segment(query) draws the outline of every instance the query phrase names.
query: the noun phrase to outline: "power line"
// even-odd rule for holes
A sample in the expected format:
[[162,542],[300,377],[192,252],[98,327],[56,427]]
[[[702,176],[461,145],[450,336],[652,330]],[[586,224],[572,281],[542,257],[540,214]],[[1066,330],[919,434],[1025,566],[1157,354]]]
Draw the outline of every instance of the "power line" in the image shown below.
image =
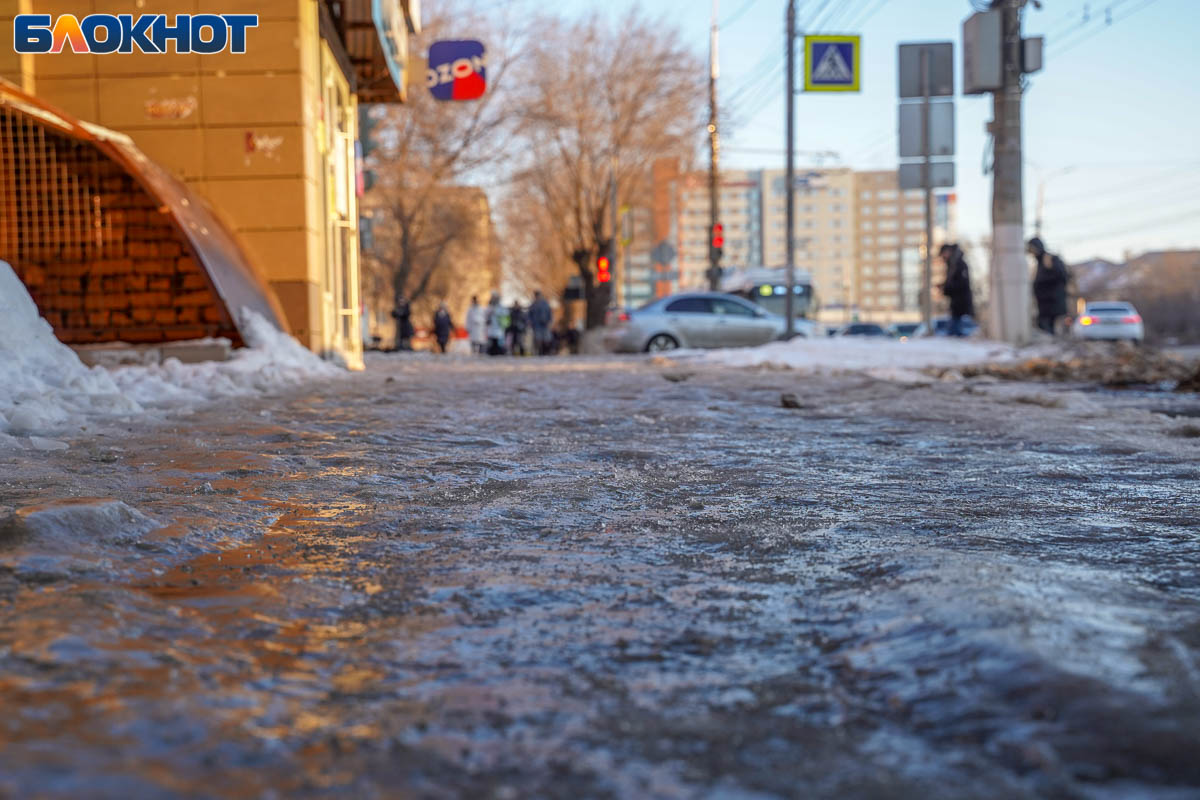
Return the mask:
[[1108,229],[1092,234],[1082,235],[1062,240],[1059,244],[1068,244],[1090,240],[1104,241],[1132,233],[1164,227],[1191,219],[1200,217],[1200,209],[1194,209],[1175,216],[1153,219],[1122,229],[1114,230]]
[[851,27],[861,29],[866,23],[872,17],[887,4],[890,0],[879,0],[874,7],[864,6],[864,9],[870,8],[866,13],[854,21]]
[[726,28],[734,23],[747,11],[759,1],[757,0],[746,0],[746,2],[720,24],[720,28]]
[[[1069,41],[1059,49],[1053,51],[1053,56],[1058,57],[1073,49],[1081,43],[1110,28],[1114,25],[1130,17],[1153,4],[1159,0],[1145,0],[1141,4],[1131,9],[1124,15],[1118,18],[1109,17],[1104,26],[1094,28]],[[1126,0],[1119,0],[1109,9],[1115,8]]]

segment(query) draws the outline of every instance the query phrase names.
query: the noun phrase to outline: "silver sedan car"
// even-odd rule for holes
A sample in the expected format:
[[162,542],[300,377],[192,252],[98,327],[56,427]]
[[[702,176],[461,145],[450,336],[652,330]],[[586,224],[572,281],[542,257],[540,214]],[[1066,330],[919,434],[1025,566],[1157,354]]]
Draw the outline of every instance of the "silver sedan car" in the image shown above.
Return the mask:
[[1084,313],[1076,319],[1072,327],[1072,333],[1076,338],[1098,340],[1124,340],[1141,342],[1145,336],[1143,319],[1131,304],[1124,302],[1093,302],[1086,305]]
[[633,311],[616,314],[603,338],[609,350],[620,352],[652,352],[686,348],[703,348],[756,346],[778,339],[783,334],[785,320],[738,296],[712,292],[688,292],[661,298]]

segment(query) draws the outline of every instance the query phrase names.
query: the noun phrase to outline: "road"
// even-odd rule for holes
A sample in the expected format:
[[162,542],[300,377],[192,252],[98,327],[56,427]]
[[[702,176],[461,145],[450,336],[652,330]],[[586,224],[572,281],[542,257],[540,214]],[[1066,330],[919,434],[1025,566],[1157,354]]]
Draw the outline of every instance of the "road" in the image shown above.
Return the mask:
[[1194,797],[1200,790],[1200,493],[1198,399],[976,380],[894,383],[855,374],[819,377],[627,359],[483,360],[377,357],[366,372],[282,396],[219,404],[157,425],[97,426],[60,453],[0,453],[0,512],[20,510],[0,539],[0,796],[109,797],[829,797]]

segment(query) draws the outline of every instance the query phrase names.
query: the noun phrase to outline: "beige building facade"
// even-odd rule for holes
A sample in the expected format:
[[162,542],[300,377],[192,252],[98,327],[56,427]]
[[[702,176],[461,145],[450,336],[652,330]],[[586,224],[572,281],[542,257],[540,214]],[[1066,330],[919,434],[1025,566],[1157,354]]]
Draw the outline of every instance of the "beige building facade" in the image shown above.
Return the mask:
[[[397,102],[403,99],[403,78],[397,83],[387,67],[388,58],[406,64],[407,34],[419,28],[419,9],[411,2],[385,2],[386,13],[373,20],[370,0],[330,3],[320,0],[184,0],[136,4],[138,13],[258,14],[258,26],[248,31],[246,54],[141,53],[100,55],[70,52],[20,57],[0,47],[0,74],[43,101],[129,136],[144,153],[193,187],[231,228],[250,259],[279,298],[292,333],[309,348],[357,367],[361,362],[362,344],[359,287],[359,218],[355,150],[359,101]],[[71,14],[130,13],[130,3],[113,0],[0,0],[0,39],[11,42],[16,13]]]
[[[855,263],[854,234],[855,225],[854,174],[849,168],[812,168],[797,170],[794,200],[794,251],[796,268],[811,275],[820,303],[819,319],[829,321],[840,321],[852,314],[855,300]],[[782,169],[763,172],[764,188],[763,195],[764,267],[781,267],[787,264],[786,237],[786,174]]]
[[[925,194],[923,190],[900,190],[897,171],[856,172],[854,194],[856,209],[855,239],[857,252],[856,301],[861,318],[879,322],[914,321],[921,317],[925,244]],[[953,240],[956,223],[955,194],[941,193],[933,200],[933,253],[931,275],[933,307],[936,313],[944,304],[939,288],[945,277],[945,267],[936,257],[942,243]]]

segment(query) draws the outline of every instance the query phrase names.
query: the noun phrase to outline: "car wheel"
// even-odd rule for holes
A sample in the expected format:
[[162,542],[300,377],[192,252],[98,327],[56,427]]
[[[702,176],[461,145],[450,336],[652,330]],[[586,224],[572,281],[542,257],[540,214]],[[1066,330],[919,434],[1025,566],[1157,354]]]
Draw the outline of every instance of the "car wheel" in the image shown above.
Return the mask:
[[646,352],[659,352],[677,349],[680,347],[679,342],[672,336],[668,334],[662,334],[661,333],[652,337],[646,345]]

